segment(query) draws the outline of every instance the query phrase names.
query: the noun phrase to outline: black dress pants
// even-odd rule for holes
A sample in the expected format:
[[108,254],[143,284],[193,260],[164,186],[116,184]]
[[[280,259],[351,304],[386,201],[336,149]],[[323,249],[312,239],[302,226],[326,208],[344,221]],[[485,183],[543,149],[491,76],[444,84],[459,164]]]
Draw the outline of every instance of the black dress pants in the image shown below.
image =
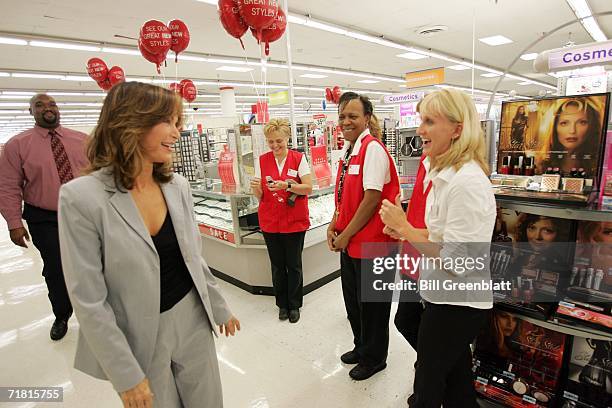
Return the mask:
[[438,408],[442,405],[446,408],[477,408],[476,393],[473,382],[471,343],[475,339],[486,320],[488,310],[461,306],[426,303],[422,316],[419,331],[417,355],[418,361],[414,383],[414,393],[409,399],[409,408]]
[[30,205],[26,203],[24,207],[23,218],[27,221],[30,234],[34,245],[40,252],[43,262],[43,267],[42,274],[45,279],[48,290],[48,296],[51,303],[53,312],[56,318],[63,319],[68,319],[72,313],[72,306],[67,291],[61,262],[57,216],[57,212],[38,208]]
[[354,337],[354,349],[360,357],[360,363],[365,365],[372,366],[386,362],[389,342],[389,323],[391,303],[391,292],[381,295],[388,298],[383,301],[379,298],[375,301],[364,301],[362,289],[367,292],[369,288],[362,288],[362,284],[371,282],[368,278],[372,273],[371,261],[366,259],[351,258],[344,250],[341,254],[341,279],[343,295],[348,318]]
[[394,325],[415,351],[418,351],[418,333],[423,311],[423,305],[421,302],[421,298],[417,291],[405,290],[400,293],[400,297],[398,306],[394,320]]
[[296,310],[303,306],[303,283],[302,254],[304,243],[305,231],[292,233],[271,233],[263,232],[264,237],[270,259],[272,272],[272,279],[276,301],[276,305],[280,308],[292,310]]

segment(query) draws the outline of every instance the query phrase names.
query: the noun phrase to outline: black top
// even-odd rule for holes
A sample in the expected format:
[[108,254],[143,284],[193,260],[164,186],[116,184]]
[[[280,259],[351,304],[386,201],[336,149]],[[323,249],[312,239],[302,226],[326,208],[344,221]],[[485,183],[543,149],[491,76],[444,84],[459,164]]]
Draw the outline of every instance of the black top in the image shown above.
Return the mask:
[[160,262],[160,280],[161,284],[160,309],[160,314],[170,309],[185,297],[194,286],[193,281],[184,261],[176,236],[171,218],[168,212],[161,228],[157,235],[151,237],[159,256]]

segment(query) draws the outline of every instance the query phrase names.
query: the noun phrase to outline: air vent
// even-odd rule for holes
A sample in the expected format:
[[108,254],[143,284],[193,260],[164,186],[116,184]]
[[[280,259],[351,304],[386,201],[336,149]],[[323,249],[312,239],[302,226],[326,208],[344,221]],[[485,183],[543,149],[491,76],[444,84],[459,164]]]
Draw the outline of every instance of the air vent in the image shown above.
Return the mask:
[[432,25],[434,26],[429,26],[421,28],[417,30],[416,29],[416,33],[422,36],[432,36],[437,34],[441,32],[444,32],[448,30],[448,27],[443,25]]

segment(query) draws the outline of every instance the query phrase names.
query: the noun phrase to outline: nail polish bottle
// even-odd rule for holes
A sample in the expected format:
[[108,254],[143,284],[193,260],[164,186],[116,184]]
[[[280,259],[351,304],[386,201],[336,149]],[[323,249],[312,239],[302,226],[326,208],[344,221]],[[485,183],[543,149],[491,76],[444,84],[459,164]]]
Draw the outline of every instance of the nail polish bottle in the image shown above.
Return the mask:
[[584,287],[589,289],[592,288],[593,281],[594,275],[594,267],[593,269],[592,267],[587,269],[586,277]]
[[527,176],[532,176],[535,174],[534,161],[534,157],[526,157],[526,163],[524,171],[524,175]]
[[548,167],[545,172],[544,174],[553,174],[553,169],[552,167]]
[[533,300],[533,293],[534,295],[533,287],[533,283],[531,279],[525,281],[527,289],[523,291],[523,295],[525,303],[531,303]]
[[510,156],[504,156],[502,160],[501,174],[509,174],[510,164]]
[[577,170],[576,168],[572,168],[570,172],[570,177],[572,178],[576,178],[577,176]]
[[578,275],[579,268],[575,266],[574,266],[571,271],[570,281],[569,285],[571,286],[574,285],[575,280],[577,275]]
[[513,168],[513,174],[516,175],[522,175],[523,173],[523,162],[524,156],[521,156],[517,157],[515,166]]
[[602,281],[604,274],[603,270],[601,269],[597,269],[592,287],[592,289],[596,290],[600,290],[601,281]]

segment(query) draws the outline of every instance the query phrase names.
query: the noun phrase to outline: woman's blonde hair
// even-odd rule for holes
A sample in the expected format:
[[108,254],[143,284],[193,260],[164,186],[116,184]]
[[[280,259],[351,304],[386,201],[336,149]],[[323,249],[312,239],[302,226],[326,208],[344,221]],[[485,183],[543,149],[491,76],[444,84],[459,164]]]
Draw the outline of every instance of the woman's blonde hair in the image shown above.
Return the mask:
[[427,95],[417,104],[417,111],[422,115],[446,117],[450,122],[463,125],[461,134],[456,138],[452,140],[449,150],[439,156],[431,158],[432,168],[439,170],[452,166],[457,170],[464,164],[473,160],[481,167],[485,174],[489,174],[489,169],[486,159],[486,147],[484,134],[475,105],[471,97],[464,93],[454,89],[441,89]]
[[[87,147],[87,154],[90,164],[84,172],[88,174],[101,168],[110,167],[117,188],[132,189],[136,178],[143,169],[143,155],[140,141],[153,127],[161,123],[170,121],[175,117],[180,127],[183,117],[183,105],[180,96],[173,91],[153,85],[135,82],[124,82],[114,86],[106,96],[97,125],[92,134]],[[155,163],[153,169],[153,177],[157,182],[166,183],[172,179],[171,163]]]
[[273,133],[280,132],[284,137],[289,138],[291,137],[291,133],[290,122],[285,119],[272,119],[264,128],[264,133],[267,138]]

